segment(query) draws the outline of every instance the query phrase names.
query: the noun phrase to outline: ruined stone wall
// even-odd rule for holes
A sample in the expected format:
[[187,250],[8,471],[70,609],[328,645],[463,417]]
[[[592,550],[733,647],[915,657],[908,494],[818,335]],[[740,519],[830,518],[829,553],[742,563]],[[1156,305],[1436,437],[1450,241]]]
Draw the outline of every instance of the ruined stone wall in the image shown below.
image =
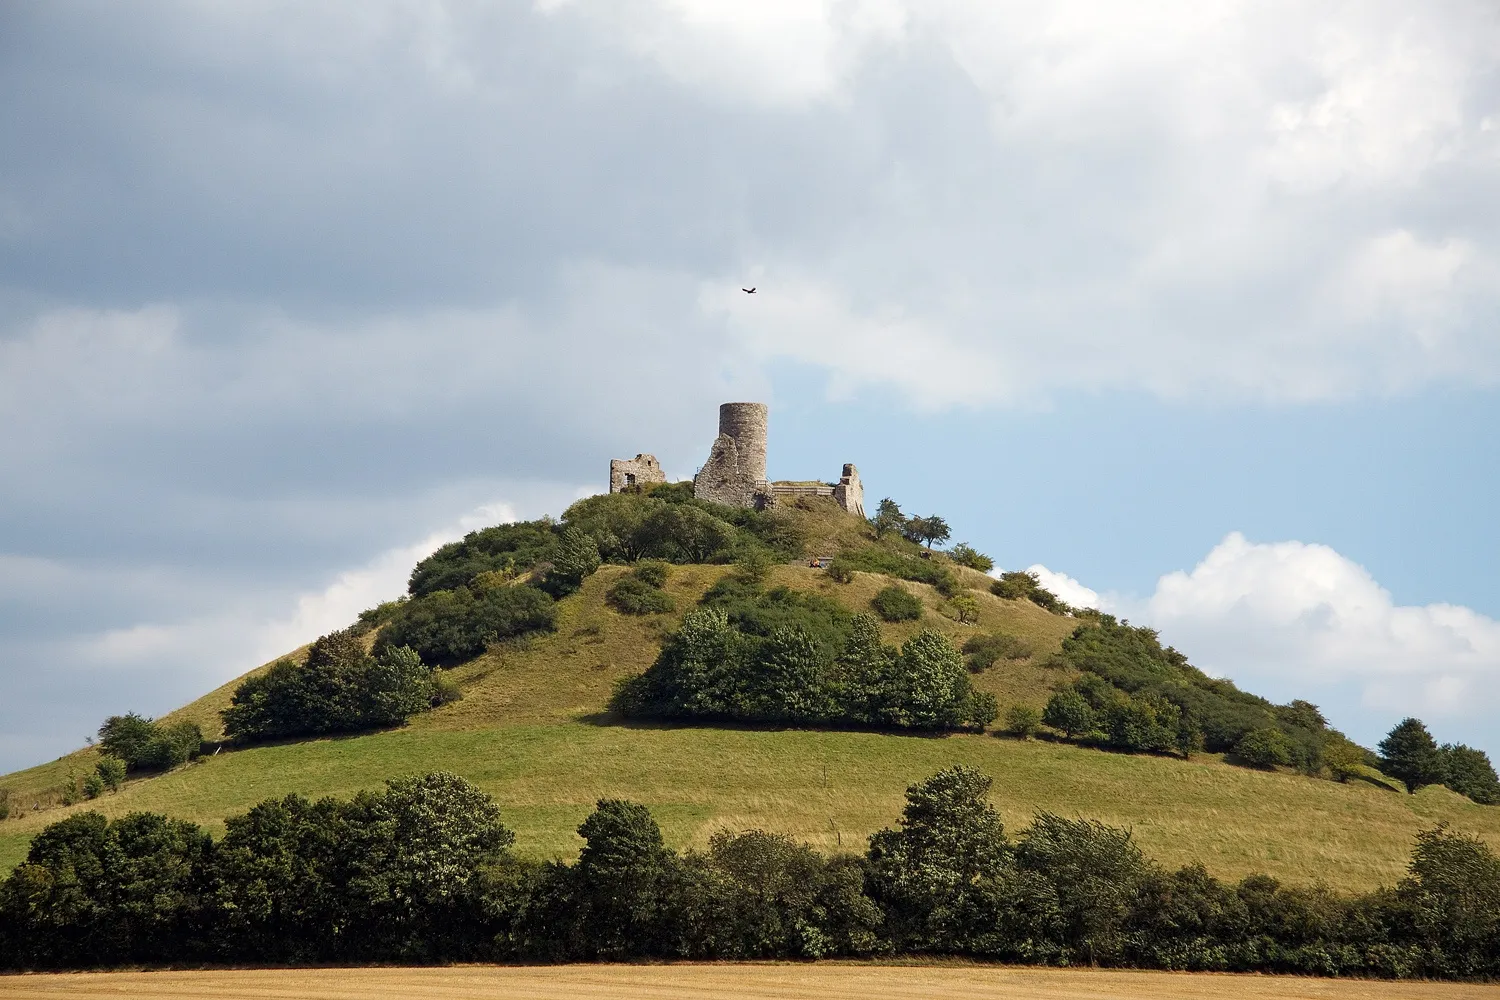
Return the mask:
[[833,495],[835,499],[845,511],[863,518],[866,516],[863,504],[863,489],[855,464],[849,463],[843,466],[841,478],[834,488]]
[[757,496],[764,484],[750,479],[743,474],[739,450],[733,437],[721,433],[715,441],[707,461],[694,478],[694,498],[717,503],[742,507],[760,506]]
[[609,493],[618,493],[634,486],[643,486],[651,484],[666,483],[666,478],[655,456],[650,454],[639,454],[633,459],[615,459],[610,461]]
[[725,403],[720,406],[719,431],[708,460],[694,478],[694,498],[735,506],[762,507],[770,495],[765,481],[767,456],[768,406],[762,403]]

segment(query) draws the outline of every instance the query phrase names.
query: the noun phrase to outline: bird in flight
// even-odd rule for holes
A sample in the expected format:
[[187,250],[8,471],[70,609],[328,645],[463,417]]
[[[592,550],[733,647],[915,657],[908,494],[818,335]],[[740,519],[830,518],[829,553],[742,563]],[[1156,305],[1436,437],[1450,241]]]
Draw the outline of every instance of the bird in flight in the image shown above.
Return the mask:
[[756,291],[756,287],[746,288],[742,287],[742,291],[748,294],[754,294]]

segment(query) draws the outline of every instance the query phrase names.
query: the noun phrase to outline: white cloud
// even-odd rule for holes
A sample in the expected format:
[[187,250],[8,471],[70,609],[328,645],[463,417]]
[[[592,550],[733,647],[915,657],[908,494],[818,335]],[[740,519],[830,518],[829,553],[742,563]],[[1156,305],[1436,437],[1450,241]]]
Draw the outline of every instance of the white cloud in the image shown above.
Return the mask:
[[1149,599],[1139,600],[1115,593],[1100,595],[1068,576],[1039,565],[1030,568],[1047,588],[1074,605],[1096,607],[1159,630],[1163,642],[1176,646],[1204,671],[1233,679],[1242,689],[1283,702],[1299,697],[1319,703],[1334,724],[1371,745],[1401,716],[1414,714],[1436,724],[1440,739],[1494,740],[1493,716],[1500,707],[1500,622],[1465,607],[1448,604],[1401,606],[1365,569],[1328,546],[1294,541],[1255,544],[1236,531],[1223,538],[1194,568],[1162,575]]
[[1270,680],[1280,689],[1294,683],[1309,688],[1354,687],[1367,707],[1381,711],[1468,717],[1495,707],[1500,686],[1500,623],[1468,608],[1446,604],[1402,607],[1365,569],[1327,546],[1300,542],[1254,543],[1232,532],[1190,572],[1180,571],[1162,577],[1145,610],[1146,618],[1205,669],[1236,678],[1253,690],[1255,680]]
[[[1053,571],[1041,564],[1035,564],[1024,570],[1036,577],[1041,586],[1072,606],[1082,608],[1101,608],[1101,598],[1097,592],[1064,573]],[[1003,571],[997,567],[990,575],[998,578]]]

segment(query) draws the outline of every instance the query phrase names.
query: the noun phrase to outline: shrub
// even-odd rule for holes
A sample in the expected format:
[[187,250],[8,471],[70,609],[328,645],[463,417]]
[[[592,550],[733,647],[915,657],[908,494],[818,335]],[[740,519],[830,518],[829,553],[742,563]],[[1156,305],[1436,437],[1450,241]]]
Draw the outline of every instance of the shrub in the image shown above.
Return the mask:
[[0,788],[0,820],[8,819],[11,811],[10,796],[10,789]]
[[924,611],[921,599],[897,584],[890,584],[880,590],[871,600],[871,604],[883,620],[890,622],[911,621],[919,619]]
[[555,627],[556,612],[553,599],[537,588],[518,585],[496,586],[437,591],[407,602],[393,620],[381,630],[381,643],[415,648],[424,663],[435,665],[452,665],[480,655],[491,643],[539,631],[552,631]]
[[950,559],[957,564],[986,573],[990,572],[994,567],[993,559],[974,549],[966,543],[958,543],[948,553]]
[[1086,699],[1077,691],[1072,688],[1055,693],[1049,700],[1042,715],[1042,721],[1047,725],[1062,732],[1069,739],[1089,733],[1095,728],[1094,711]]
[[1028,572],[1006,572],[990,584],[991,593],[1004,599],[1015,600],[1028,600],[1047,610],[1057,614],[1068,614],[1072,609],[1051,592],[1041,586],[1035,574]]
[[952,598],[950,605],[956,620],[963,624],[972,624],[978,620],[979,612],[979,606],[977,600],[967,593],[962,593]]
[[856,549],[846,549],[836,559],[839,575],[846,575],[858,570],[931,585],[944,597],[951,597],[964,589],[951,569],[938,558],[923,558],[915,552],[898,552],[881,545],[872,544]]
[[416,651],[407,646],[383,645],[375,657],[368,654],[354,629],[327,634],[314,642],[304,663],[282,659],[262,674],[247,678],[235,691],[230,706],[221,713],[228,738],[243,741],[361,730],[403,724],[410,716],[431,708],[435,697],[430,671]]
[[575,592],[587,577],[597,570],[601,562],[599,549],[595,540],[574,526],[568,526],[561,532],[556,554],[542,580],[542,587],[556,598]]
[[1265,728],[1248,732],[1234,747],[1234,757],[1251,766],[1268,770],[1291,763],[1291,747],[1285,735],[1275,728]]
[[116,791],[124,781],[127,771],[126,762],[117,757],[105,754],[96,763],[96,771],[106,789]]
[[999,711],[998,701],[993,693],[974,690],[971,694],[963,722],[982,733],[998,717]]
[[657,586],[652,585],[635,575],[622,576],[606,593],[606,599],[611,606],[622,613],[634,615],[661,614],[674,610],[675,604],[672,598]]
[[838,583],[845,584],[852,582],[855,568],[850,561],[841,556],[836,556],[825,570],[829,577]]
[[168,769],[194,759],[202,752],[202,732],[196,724],[189,722],[163,724],[133,713],[109,717],[98,731],[100,748],[104,753],[124,761],[130,770],[157,770]]
[[443,673],[433,673],[431,680],[431,706],[436,707],[462,700],[463,696],[461,687],[453,677]]
[[91,800],[99,797],[105,791],[105,784],[97,772],[86,775],[82,782],[82,791],[84,798]]
[[1041,713],[1032,706],[1018,704],[1011,707],[1006,713],[1006,729],[1011,735],[1021,739],[1030,739],[1037,733],[1042,721]]
[[442,546],[413,569],[407,589],[413,598],[465,587],[481,574],[492,572],[513,576],[546,562],[555,562],[559,547],[559,538],[550,519],[506,524],[471,532],[460,541]]
[[1349,778],[1358,776],[1361,772],[1364,762],[1365,750],[1345,738],[1331,738],[1323,750],[1323,761],[1333,779],[1342,782],[1347,782]]
[[1033,651],[1030,645],[1017,637],[1000,633],[973,636],[966,640],[962,649],[967,658],[967,665],[971,672],[982,672],[995,664],[999,659],[1018,660],[1030,657]]
[[665,584],[668,578],[671,564],[661,560],[641,560],[635,566],[633,570],[634,577],[647,585],[660,588]]

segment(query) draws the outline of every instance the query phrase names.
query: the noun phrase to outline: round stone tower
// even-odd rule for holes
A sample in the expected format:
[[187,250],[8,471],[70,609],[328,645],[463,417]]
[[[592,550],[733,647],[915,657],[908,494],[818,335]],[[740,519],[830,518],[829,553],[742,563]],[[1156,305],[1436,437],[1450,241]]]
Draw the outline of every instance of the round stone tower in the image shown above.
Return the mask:
[[767,460],[768,404],[748,402],[721,403],[719,414],[719,433],[734,439],[738,456],[740,474],[755,483],[766,480]]

